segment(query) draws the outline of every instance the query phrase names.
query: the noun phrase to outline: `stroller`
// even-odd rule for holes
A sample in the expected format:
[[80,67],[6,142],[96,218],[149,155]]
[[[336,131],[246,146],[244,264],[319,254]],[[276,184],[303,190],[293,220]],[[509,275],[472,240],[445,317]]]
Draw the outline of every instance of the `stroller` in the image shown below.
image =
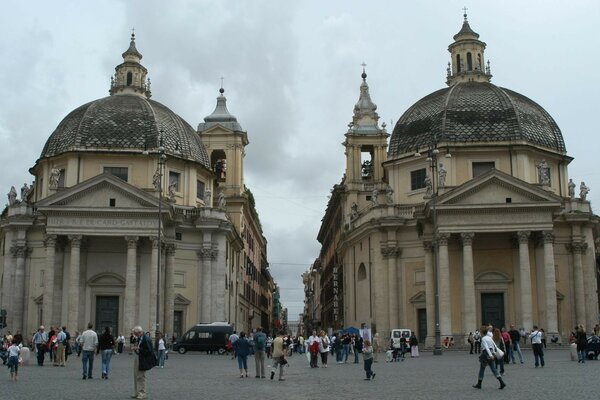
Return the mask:
[[587,341],[586,354],[588,359],[591,360],[598,360],[598,356],[600,355],[600,337],[596,336],[597,335],[593,335],[589,337],[588,337]]

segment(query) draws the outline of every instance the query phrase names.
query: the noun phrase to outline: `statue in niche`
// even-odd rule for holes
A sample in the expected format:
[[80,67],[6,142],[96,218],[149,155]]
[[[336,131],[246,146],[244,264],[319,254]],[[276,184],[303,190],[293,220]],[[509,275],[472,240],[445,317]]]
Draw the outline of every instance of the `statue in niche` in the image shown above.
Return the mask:
[[355,203],[353,203],[351,207],[351,220],[354,220],[359,217],[358,209],[358,205]]
[[168,192],[169,200],[172,202],[176,201],[175,200],[176,192],[176,182],[172,182],[168,187]]
[[49,189],[53,190],[57,190],[58,188],[60,178],[61,174],[61,170],[56,168],[53,168],[50,173],[49,184]]
[[426,176],[424,180],[424,182],[426,189],[425,197],[427,198],[431,198],[433,195],[433,191],[432,180],[428,177],[430,176]]
[[156,191],[159,192],[161,191],[161,180],[160,167],[159,165],[154,173],[152,183]]
[[438,172],[438,183],[439,187],[445,187],[445,182],[447,174],[447,172],[445,168],[444,169],[443,164],[440,163],[439,165]]
[[218,208],[220,209],[224,209],[226,205],[226,198],[225,194],[223,190],[222,189],[219,193],[218,198]]
[[11,188],[7,196],[8,196],[9,206],[12,206],[16,204],[17,200],[16,201],[17,195],[17,194],[16,190],[14,186],[11,186]]
[[550,184],[550,169],[548,165],[545,160],[543,160],[537,165],[538,173],[538,179],[539,183],[543,186],[549,186]]
[[204,202],[206,206],[211,206],[212,208],[212,200],[211,195],[212,197],[212,192],[209,190],[205,190],[204,197]]
[[590,190],[589,187],[587,187],[583,181],[582,181],[580,185],[580,199],[585,201]]
[[373,207],[378,206],[378,191],[375,187],[372,192],[371,199],[372,205]]
[[394,191],[393,189],[389,184],[386,190],[387,203],[389,204],[393,204],[393,197]]
[[571,199],[572,199],[575,197],[575,193],[576,185],[571,178],[570,180],[569,178],[568,189],[568,194]]

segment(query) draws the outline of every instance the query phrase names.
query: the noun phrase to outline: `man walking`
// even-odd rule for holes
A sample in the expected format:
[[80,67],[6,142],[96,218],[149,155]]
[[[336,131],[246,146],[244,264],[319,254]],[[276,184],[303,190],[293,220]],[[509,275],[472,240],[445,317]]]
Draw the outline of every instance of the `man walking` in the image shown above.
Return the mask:
[[37,358],[38,366],[43,366],[44,359],[45,355],[45,351],[47,346],[48,336],[43,325],[42,325],[34,335],[33,340],[37,354]]
[[285,381],[283,369],[287,361],[285,357],[286,351],[284,344],[284,333],[279,331],[277,338],[274,339],[273,344],[272,366],[272,370],[270,376],[271,381],[274,377],[277,367],[279,367],[279,381]]
[[509,333],[512,343],[512,352],[510,352],[511,362],[516,365],[515,357],[515,353],[518,354],[521,365],[524,363],[522,353],[520,347],[520,342],[521,334],[511,323]]
[[262,331],[262,327],[258,327],[255,336],[254,334],[255,350],[255,361],[256,371],[255,378],[265,378],[265,353],[267,337]]
[[87,324],[87,330],[82,333],[78,340],[81,347],[83,353],[82,357],[83,373],[83,380],[88,379],[93,379],[92,373],[93,367],[94,353],[96,350],[98,343],[98,337],[95,331],[92,330],[93,326],[92,322]]
[[532,349],[534,354],[535,360],[535,366],[537,369],[540,364],[543,369],[545,364],[544,359],[544,355],[542,345],[542,333],[535,324],[533,330],[530,335],[532,345]]

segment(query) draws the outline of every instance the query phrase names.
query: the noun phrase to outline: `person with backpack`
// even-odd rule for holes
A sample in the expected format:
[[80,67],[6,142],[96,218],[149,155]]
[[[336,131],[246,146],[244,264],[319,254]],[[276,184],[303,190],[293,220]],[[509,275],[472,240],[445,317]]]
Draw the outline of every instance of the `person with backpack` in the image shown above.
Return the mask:
[[254,336],[255,348],[255,359],[256,371],[255,378],[266,378],[265,371],[265,354],[267,338],[265,333],[263,333],[262,327],[258,327],[256,332]]

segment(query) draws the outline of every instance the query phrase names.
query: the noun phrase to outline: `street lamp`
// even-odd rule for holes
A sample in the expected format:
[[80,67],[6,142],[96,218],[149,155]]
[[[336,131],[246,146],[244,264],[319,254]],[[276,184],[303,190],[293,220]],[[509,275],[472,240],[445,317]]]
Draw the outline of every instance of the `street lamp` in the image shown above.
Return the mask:
[[162,222],[161,218],[162,210],[162,201],[163,183],[164,169],[166,158],[165,150],[163,140],[163,133],[161,129],[159,140],[158,155],[159,155],[158,166],[158,183],[159,181],[158,190],[158,221],[157,240],[158,244],[157,263],[157,275],[156,312],[156,317],[155,336],[159,331],[160,323],[160,319],[161,277],[161,264],[162,242],[161,236],[162,232]]
[[[442,355],[441,337],[439,307],[439,278],[438,273],[439,255],[437,239],[438,233],[436,204],[438,192],[438,157],[439,153],[437,137],[435,135],[432,141],[428,146],[425,152],[431,173],[431,191],[432,213],[433,230],[432,235],[432,240],[433,244],[432,248],[434,253],[433,262],[434,275],[435,311],[435,332],[434,355]],[[421,157],[418,147],[414,155],[416,158]],[[451,158],[451,155],[447,149],[445,158]]]

